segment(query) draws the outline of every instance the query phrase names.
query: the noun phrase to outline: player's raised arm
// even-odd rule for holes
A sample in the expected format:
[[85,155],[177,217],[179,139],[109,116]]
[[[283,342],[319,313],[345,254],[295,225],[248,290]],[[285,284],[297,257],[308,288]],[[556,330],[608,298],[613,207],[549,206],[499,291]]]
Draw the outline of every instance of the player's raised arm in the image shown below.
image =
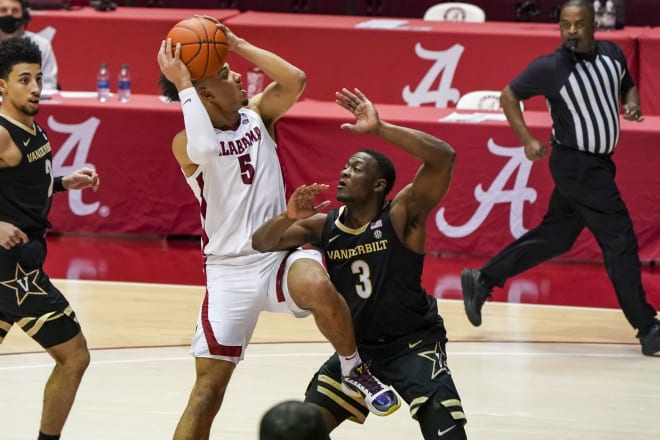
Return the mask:
[[267,126],[271,125],[285,113],[298,100],[304,89],[306,82],[306,76],[303,71],[274,53],[256,46],[242,38],[238,38],[230,29],[223,25],[218,25],[226,34],[230,50],[244,58],[262,70],[272,81],[262,92],[251,99],[250,106],[260,113]]
[[[337,103],[352,113],[356,119],[354,124],[343,124],[342,128],[358,133],[368,133],[379,137],[401,148],[413,156],[423,161],[412,183],[403,188],[395,197],[392,204],[392,216],[402,239],[412,249],[423,253],[425,238],[425,219],[447,193],[451,180],[455,157],[455,152],[449,144],[428,133],[382,121],[372,102],[357,88],[354,92],[344,89],[337,93]],[[411,232],[420,232],[412,237]]]

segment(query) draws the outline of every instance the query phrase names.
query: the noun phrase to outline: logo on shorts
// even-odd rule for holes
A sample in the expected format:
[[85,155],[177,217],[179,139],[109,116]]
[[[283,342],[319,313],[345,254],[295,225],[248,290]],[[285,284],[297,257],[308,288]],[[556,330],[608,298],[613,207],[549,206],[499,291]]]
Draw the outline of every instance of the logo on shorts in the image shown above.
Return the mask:
[[450,374],[447,364],[447,358],[439,341],[436,345],[434,350],[430,350],[416,353],[421,357],[426,359],[432,363],[431,374],[431,379],[435,379],[439,375],[443,373]]
[[28,295],[48,295],[37,283],[40,272],[38,268],[31,271],[27,272],[17,263],[16,267],[15,278],[5,281],[1,281],[0,284],[10,289],[14,290],[19,307]]
[[456,425],[452,425],[452,426],[444,430],[440,430],[439,428],[437,435],[438,434],[439,437],[445,436],[444,435],[456,427]]

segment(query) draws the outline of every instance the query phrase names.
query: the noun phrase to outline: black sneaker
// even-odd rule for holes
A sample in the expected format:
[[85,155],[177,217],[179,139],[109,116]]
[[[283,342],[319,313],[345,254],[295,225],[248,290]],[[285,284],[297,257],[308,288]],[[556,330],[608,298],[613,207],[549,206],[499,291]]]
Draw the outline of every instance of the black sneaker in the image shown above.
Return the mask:
[[491,296],[492,288],[487,287],[482,281],[481,272],[476,269],[464,269],[461,274],[461,284],[465,311],[470,322],[475,326],[480,326],[482,321],[481,314],[481,309],[487,298]]
[[342,388],[345,393],[354,397],[362,397],[370,411],[375,414],[381,416],[386,416],[394,412],[400,407],[400,403],[396,394],[392,388],[379,381],[369,370],[367,365],[363,362],[353,368],[348,376],[344,376],[342,382]]
[[640,341],[642,353],[647,356],[652,356],[660,351],[660,321],[655,320],[655,322],[646,333],[642,335],[638,334]]

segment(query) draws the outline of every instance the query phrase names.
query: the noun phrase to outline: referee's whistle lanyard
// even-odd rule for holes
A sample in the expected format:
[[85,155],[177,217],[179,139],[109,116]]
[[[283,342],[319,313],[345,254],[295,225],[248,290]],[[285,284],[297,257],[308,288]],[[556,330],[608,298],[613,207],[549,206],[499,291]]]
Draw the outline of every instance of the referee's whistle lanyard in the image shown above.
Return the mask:
[[574,63],[584,60],[591,61],[595,59],[596,55],[596,48],[595,41],[593,47],[591,51],[584,53],[575,52],[578,44],[577,40],[570,40],[562,45],[569,52]]

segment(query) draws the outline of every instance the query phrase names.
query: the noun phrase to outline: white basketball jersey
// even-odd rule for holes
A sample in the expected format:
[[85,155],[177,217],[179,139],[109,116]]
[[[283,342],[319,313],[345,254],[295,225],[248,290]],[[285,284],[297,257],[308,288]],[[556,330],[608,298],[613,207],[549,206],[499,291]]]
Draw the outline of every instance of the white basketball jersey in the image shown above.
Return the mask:
[[207,263],[219,262],[234,257],[259,254],[251,246],[252,233],[266,221],[283,212],[286,207],[284,184],[280,163],[276,151],[277,145],[268,132],[260,116],[250,109],[244,108],[239,111],[241,119],[239,126],[235,131],[224,131],[216,130],[218,156],[207,163],[199,165],[196,172],[186,179],[200,203],[202,230],[202,244]]

